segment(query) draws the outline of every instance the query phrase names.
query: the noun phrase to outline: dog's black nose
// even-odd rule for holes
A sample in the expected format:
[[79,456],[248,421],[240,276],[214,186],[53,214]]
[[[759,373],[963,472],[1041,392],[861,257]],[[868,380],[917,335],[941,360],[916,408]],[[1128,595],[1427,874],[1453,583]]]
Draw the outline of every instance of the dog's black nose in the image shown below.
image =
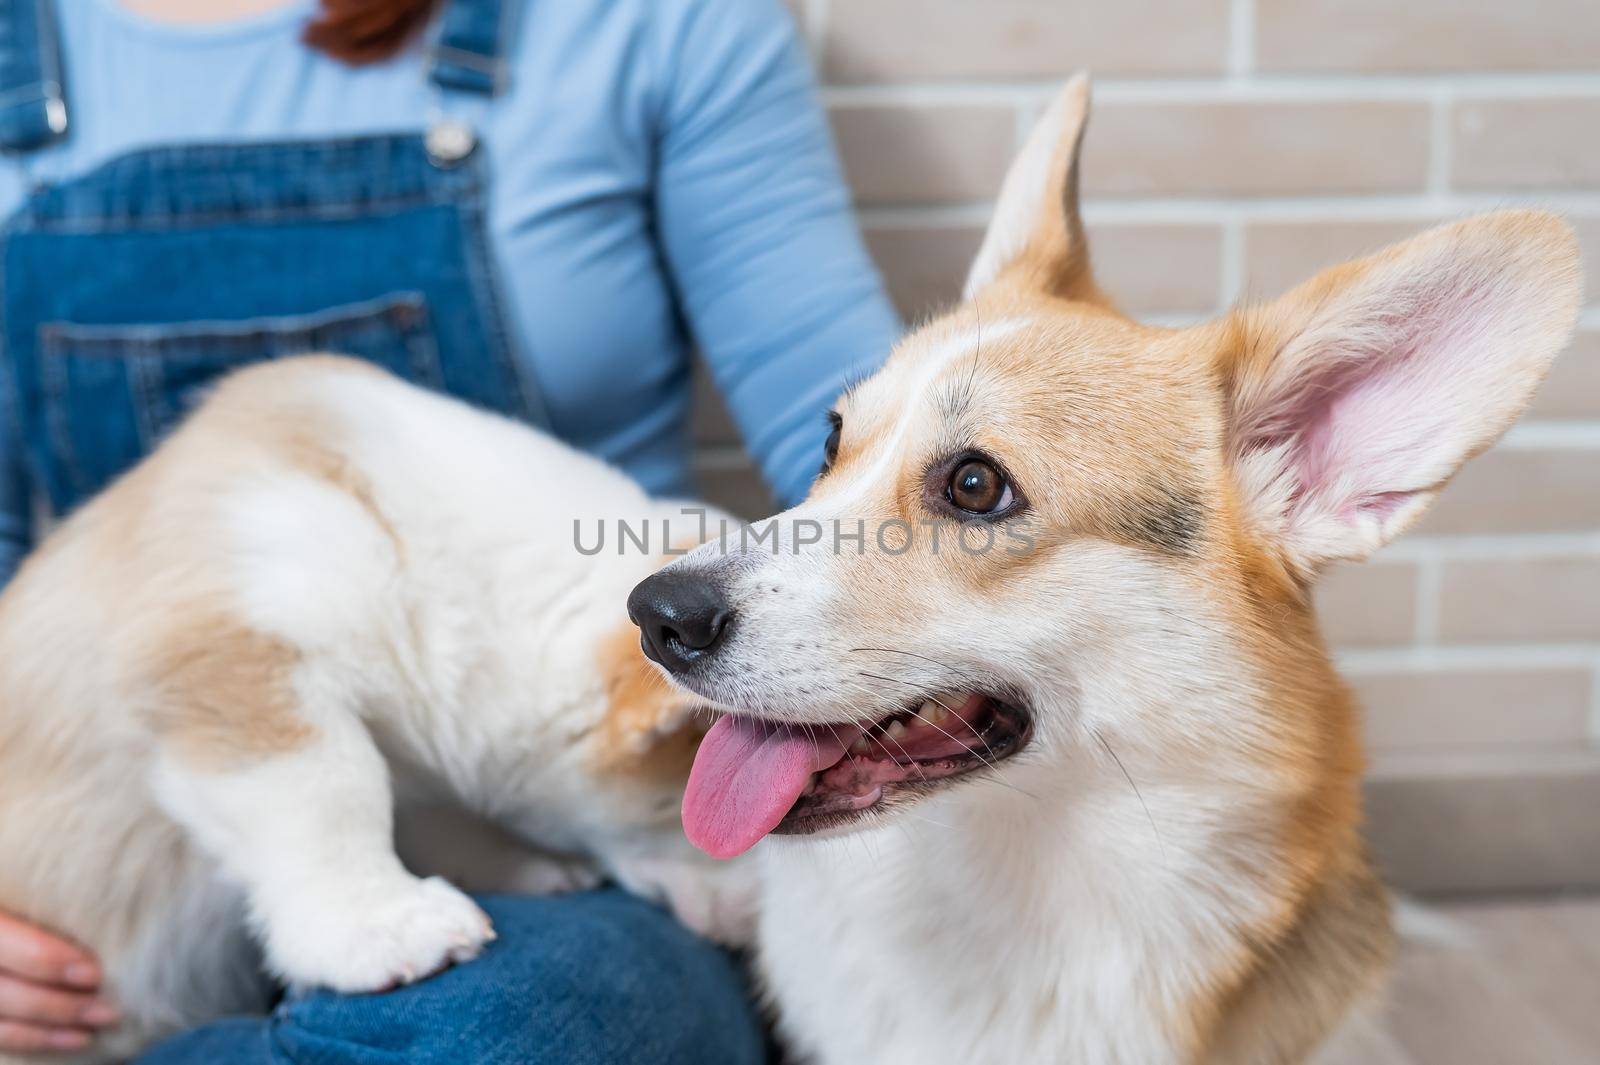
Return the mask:
[[668,670],[679,672],[712,650],[721,638],[732,616],[732,611],[714,581],[685,570],[667,569],[644,580],[633,589],[627,603],[629,617],[641,629],[641,646],[647,656]]

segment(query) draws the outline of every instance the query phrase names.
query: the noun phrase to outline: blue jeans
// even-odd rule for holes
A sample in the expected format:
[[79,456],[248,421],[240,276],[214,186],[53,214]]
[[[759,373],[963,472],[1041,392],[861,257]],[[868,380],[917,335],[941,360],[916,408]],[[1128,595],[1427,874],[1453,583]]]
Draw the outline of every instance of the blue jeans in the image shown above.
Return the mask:
[[317,992],[287,1000],[268,1017],[230,1018],[170,1039],[136,1061],[135,1065],[627,1065],[759,1065],[764,1059],[763,1033],[738,967],[726,954],[688,932],[663,912],[618,890],[544,898],[491,896],[477,900],[494,920],[499,937],[478,960],[393,992],[356,997]]

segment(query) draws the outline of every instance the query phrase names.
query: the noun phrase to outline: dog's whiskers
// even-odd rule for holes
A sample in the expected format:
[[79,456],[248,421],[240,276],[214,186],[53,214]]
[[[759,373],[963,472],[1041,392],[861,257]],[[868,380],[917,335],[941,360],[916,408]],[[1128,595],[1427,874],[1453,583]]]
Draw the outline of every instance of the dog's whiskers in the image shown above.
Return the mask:
[[1164,841],[1151,812],[1138,786],[1123,763],[1100,732],[1092,726],[1089,726],[1089,732],[1115,763],[1129,784],[1138,799],[1158,843],[1162,856],[1163,865],[1167,864],[1167,854]]
[[[888,739],[894,742],[907,762],[916,770],[919,778],[926,781],[926,774],[922,767],[915,762],[903,746],[898,741],[884,733],[879,736],[872,738],[887,755],[889,752],[882,742],[883,739]],[[870,696],[876,694],[864,686],[856,682],[847,682],[862,694]]]
[[[985,764],[990,769],[998,770],[998,766],[985,758],[966,744],[960,737],[952,736],[927,718],[912,710],[912,715],[924,724],[929,724],[945,734],[964,748],[968,754]],[[1020,795],[1026,795],[1030,800],[1041,801],[1038,796],[1028,790],[1013,784],[1008,780],[1001,780],[998,776],[983,777],[994,782],[1004,788],[1009,788]],[[894,680],[893,676],[879,676],[875,673],[862,673],[860,669],[855,671],[857,676],[869,676],[874,680],[887,681],[891,684],[900,684],[906,688],[915,688],[915,684],[900,680]],[[956,710],[950,710],[950,704],[935,696],[929,697],[952,713]],[[994,755],[994,748],[989,747],[989,740],[984,740],[984,745],[989,751],[990,755]]]
[[[929,657],[912,652],[891,648],[867,647],[846,649],[851,652],[871,651],[875,652],[899,654],[922,660],[939,667],[955,675],[958,671]],[[937,703],[953,714],[955,713],[955,709],[936,695],[929,695],[925,697]],[[984,737],[980,736],[980,738],[991,757],[995,756],[993,750]],[[919,719],[937,728],[935,724],[921,717],[920,713],[913,711]],[[910,686],[907,681],[890,681]],[[876,679],[890,679],[881,677]],[[954,735],[949,737],[955,739]]]
[[970,405],[976,393],[976,381],[982,353],[982,335],[983,325],[980,304],[975,294],[972,303],[972,307],[976,324],[974,340],[974,351],[967,378],[964,387],[964,405]]
[[[970,754],[981,761],[990,769],[996,769],[996,763],[988,759],[962,740],[935,723],[921,716],[917,709],[913,709],[911,714],[923,723],[936,729],[961,746]],[[917,687],[908,682],[865,672],[858,671],[858,675],[913,688]],[[930,700],[934,701],[954,714],[954,709],[935,696],[926,696]],[[991,757],[993,757],[992,748],[984,741]]]
[[[848,754],[848,745],[844,744],[841,738],[838,734],[835,726],[831,723],[827,726],[835,741],[845,748],[846,754]],[[819,751],[817,761],[821,761]]]
[[[964,742],[939,726],[916,715],[921,720],[942,732],[961,746],[970,754],[981,762],[988,768],[997,772],[997,765],[972,748]],[[1040,797],[1007,781],[1002,780],[997,775],[987,778],[1001,785],[1036,801],[1042,801]],[[908,682],[860,671],[857,675],[909,687],[916,687]]]
[[[937,729],[952,739],[956,738],[934,722],[921,716],[920,707],[912,711],[913,715],[925,724]],[[928,699],[937,703],[952,715],[959,717],[955,709],[936,695],[928,695]],[[974,730],[991,758],[996,758],[995,753],[985,737]]]
[[938,827],[949,831],[953,831],[955,826],[945,823],[936,821],[923,815],[912,813],[908,815],[914,820]]
[[846,649],[847,653],[868,652],[874,652],[898,654],[922,660],[947,671],[954,675],[957,671],[951,667],[927,656],[913,652],[892,648],[864,646]]

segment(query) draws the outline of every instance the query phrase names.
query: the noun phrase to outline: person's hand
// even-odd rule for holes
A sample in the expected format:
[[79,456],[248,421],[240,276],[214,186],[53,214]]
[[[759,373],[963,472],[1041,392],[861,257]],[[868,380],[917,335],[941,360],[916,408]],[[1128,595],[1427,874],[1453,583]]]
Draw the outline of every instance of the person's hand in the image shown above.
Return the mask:
[[101,981],[101,970],[93,956],[73,944],[0,912],[0,1052],[70,1051],[85,1048],[92,1036],[92,1030],[114,1024],[119,1017],[114,1007],[95,996]]

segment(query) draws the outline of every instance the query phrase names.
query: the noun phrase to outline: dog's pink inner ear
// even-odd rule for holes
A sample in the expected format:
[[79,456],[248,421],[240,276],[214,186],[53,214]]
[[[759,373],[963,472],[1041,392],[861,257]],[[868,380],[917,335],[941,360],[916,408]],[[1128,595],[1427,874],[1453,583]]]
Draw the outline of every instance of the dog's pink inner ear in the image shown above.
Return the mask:
[[1287,546],[1292,560],[1309,573],[1329,559],[1362,557],[1398,533],[1416,517],[1460,464],[1493,442],[1522,408],[1569,330],[1575,299],[1562,256],[1545,250],[1552,242],[1547,230],[1530,243],[1526,226],[1492,216],[1432,232],[1370,260],[1329,273],[1267,307],[1250,311],[1239,332],[1252,346],[1239,361],[1230,384],[1232,452],[1254,517]]
[[1288,444],[1294,474],[1291,493],[1296,502],[1318,496],[1332,512],[1353,520],[1366,511],[1378,516],[1393,514],[1417,493],[1441,482],[1455,468],[1449,453],[1432,446],[1456,429],[1452,421],[1466,413],[1459,405],[1471,403],[1471,369],[1460,364],[1474,353],[1474,335],[1482,314],[1474,312],[1472,294],[1464,294],[1459,307],[1433,293],[1431,301],[1420,299],[1398,316],[1387,314],[1325,351],[1306,352],[1307,373],[1291,381],[1253,442],[1254,447]]

